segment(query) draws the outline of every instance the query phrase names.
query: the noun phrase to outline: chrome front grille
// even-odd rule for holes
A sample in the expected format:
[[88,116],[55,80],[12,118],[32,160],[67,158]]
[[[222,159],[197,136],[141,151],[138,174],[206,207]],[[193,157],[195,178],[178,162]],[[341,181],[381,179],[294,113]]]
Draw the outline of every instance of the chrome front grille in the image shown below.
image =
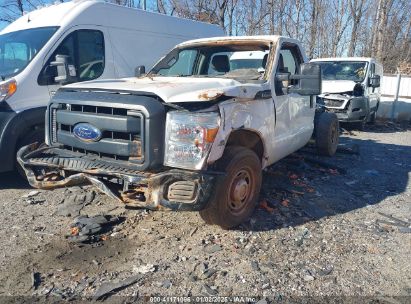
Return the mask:
[[333,107],[339,107],[343,106],[343,105],[345,101],[345,100],[326,99],[324,99],[324,102],[326,106]]
[[[104,158],[127,161],[131,160],[136,163],[140,163],[144,162],[144,115],[138,111],[130,111],[126,109],[102,106],[94,106],[64,103],[53,104],[51,110],[52,136],[51,136],[53,143],[63,145],[65,149],[100,158]],[[95,141],[86,141],[81,139],[74,135],[74,127],[80,123],[84,123],[92,125],[101,131],[101,137]]]

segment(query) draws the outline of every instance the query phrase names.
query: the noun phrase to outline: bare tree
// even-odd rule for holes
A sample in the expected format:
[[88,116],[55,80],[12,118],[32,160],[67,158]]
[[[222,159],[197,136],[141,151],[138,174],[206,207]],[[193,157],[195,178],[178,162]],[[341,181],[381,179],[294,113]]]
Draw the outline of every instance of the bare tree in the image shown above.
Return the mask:
[[[411,62],[411,0],[405,0],[157,0],[147,1],[147,9],[156,11],[160,13],[217,24],[223,28],[228,35],[251,35],[272,34],[285,35],[301,40],[307,51],[309,57],[340,56],[373,56],[383,63],[386,70],[395,68],[401,62]],[[32,10],[44,0],[0,0],[0,21],[10,23],[27,11]],[[129,7],[142,7],[142,0],[105,0]]]
[[355,52],[357,39],[358,35],[359,27],[362,20],[362,17],[364,13],[365,5],[365,0],[349,0],[349,7],[351,15],[352,24],[351,29],[351,38],[349,46],[348,55],[349,56],[354,56]]

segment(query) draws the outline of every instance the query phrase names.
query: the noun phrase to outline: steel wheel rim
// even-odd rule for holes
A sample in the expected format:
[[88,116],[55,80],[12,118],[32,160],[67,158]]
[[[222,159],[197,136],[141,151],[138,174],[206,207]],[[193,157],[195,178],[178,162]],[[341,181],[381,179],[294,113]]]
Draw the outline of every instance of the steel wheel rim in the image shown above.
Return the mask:
[[253,192],[255,186],[251,171],[249,168],[243,168],[239,170],[231,180],[228,193],[228,208],[232,214],[241,214],[247,206],[249,202]]

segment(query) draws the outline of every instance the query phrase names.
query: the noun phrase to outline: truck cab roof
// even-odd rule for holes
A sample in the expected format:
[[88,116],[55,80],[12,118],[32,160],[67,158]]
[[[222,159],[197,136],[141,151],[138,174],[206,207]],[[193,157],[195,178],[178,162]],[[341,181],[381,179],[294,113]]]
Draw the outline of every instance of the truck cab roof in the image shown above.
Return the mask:
[[320,58],[312,59],[311,62],[316,62],[333,61],[361,61],[372,62],[376,62],[375,58],[369,57],[328,57],[326,58]]
[[245,43],[250,42],[260,42],[271,43],[275,44],[280,40],[284,40],[298,44],[300,43],[299,41],[285,36],[275,35],[257,35],[253,36],[236,36],[220,37],[204,38],[191,40],[181,43],[176,47],[185,47],[190,45],[209,44],[217,43],[220,44],[240,43],[243,42]]

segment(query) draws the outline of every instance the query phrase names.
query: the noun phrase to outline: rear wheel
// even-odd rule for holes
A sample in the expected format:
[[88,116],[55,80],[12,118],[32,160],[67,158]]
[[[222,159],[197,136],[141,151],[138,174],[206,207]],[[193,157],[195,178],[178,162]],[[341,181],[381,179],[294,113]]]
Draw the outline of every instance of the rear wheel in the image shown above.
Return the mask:
[[219,169],[225,171],[226,175],[217,180],[215,192],[205,208],[199,212],[206,223],[218,225],[225,229],[236,227],[250,217],[255,209],[261,187],[262,173],[260,160],[254,152],[249,149],[242,147],[233,146],[228,148],[219,162]]
[[318,153],[322,155],[330,156],[334,155],[337,149],[338,144],[339,140],[339,124],[337,116],[334,113],[322,112],[318,118],[316,128],[316,132],[315,136],[317,149]]

